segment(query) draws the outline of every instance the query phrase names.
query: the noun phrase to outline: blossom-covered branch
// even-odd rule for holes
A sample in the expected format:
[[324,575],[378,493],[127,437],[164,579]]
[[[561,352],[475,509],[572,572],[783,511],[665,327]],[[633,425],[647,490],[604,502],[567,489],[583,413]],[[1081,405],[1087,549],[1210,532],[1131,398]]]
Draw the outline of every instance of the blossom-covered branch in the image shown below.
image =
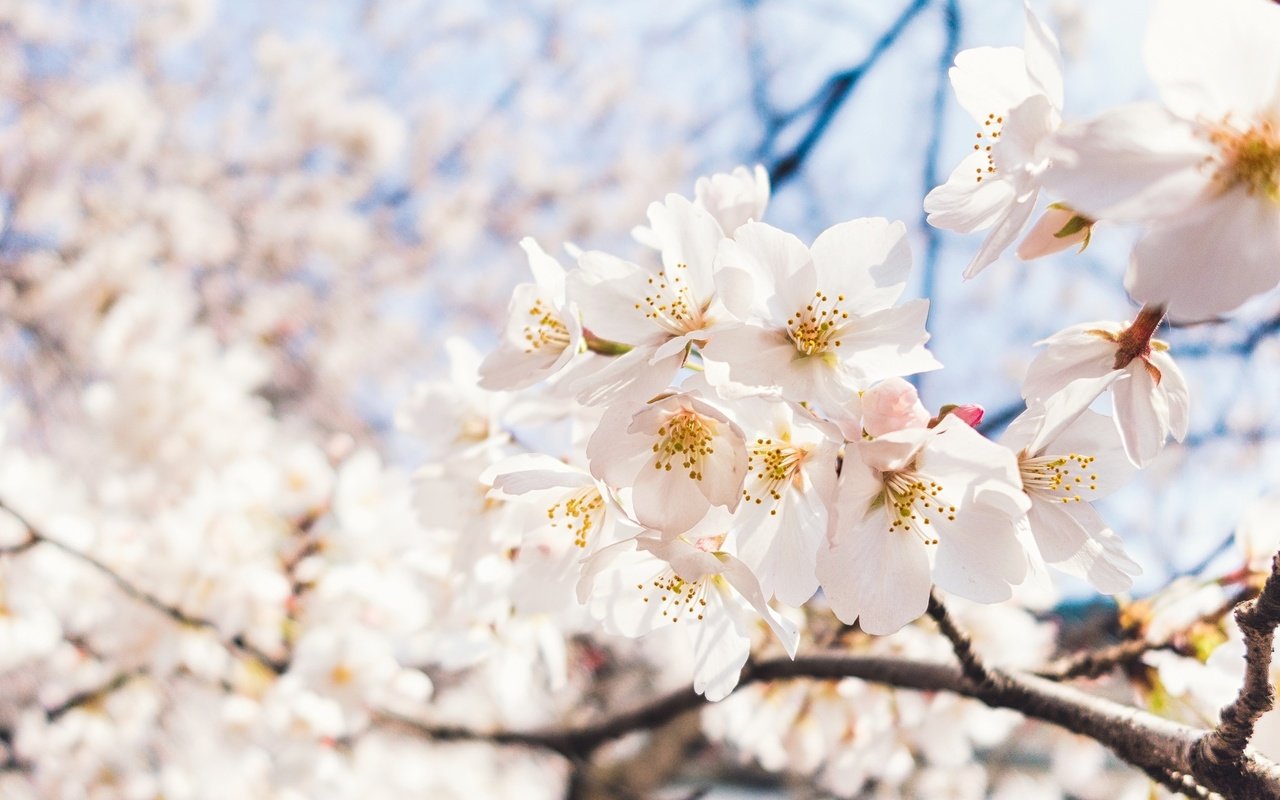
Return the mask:
[[[177,606],[171,605],[136,585],[93,556],[71,547],[45,534],[10,504],[0,501],[0,510],[14,517],[25,527],[28,538],[22,542],[8,547],[4,552],[11,553],[23,552],[38,544],[45,544],[90,567],[111,580],[123,593],[181,625],[208,630],[220,635],[220,628],[212,621],[190,615]],[[273,672],[280,673],[286,669],[286,665],[244,641],[242,637],[236,636],[222,641],[230,651],[242,653]]]

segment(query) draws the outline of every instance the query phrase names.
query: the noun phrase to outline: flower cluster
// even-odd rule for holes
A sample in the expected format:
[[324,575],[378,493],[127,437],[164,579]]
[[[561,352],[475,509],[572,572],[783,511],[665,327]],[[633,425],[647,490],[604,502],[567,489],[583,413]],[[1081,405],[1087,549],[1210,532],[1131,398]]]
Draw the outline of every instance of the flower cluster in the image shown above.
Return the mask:
[[[544,380],[551,395],[569,400],[576,441],[559,459],[528,452],[499,461],[484,474],[493,499],[524,502],[542,510],[515,546],[547,552],[560,582],[576,582],[576,598],[608,632],[634,637],[668,626],[687,631],[696,664],[694,686],[715,700],[733,690],[761,620],[792,655],[800,635],[782,608],[801,608],[820,590],[837,617],[872,634],[890,634],[923,614],[935,588],[982,604],[999,602],[1048,564],[1110,593],[1127,590],[1140,569],[1092,505],[1156,456],[1168,436],[1185,434],[1187,389],[1165,346],[1151,338],[1160,316],[1144,312],[1131,324],[1092,322],[1052,336],[1026,378],[1027,410],[997,442],[978,432],[982,409],[954,404],[932,413],[905,377],[941,367],[926,346],[927,301],[904,299],[911,262],[904,224],[878,218],[856,219],[830,227],[809,244],[762,221],[769,191],[763,172],[740,169],[700,180],[694,199],[672,194],[650,206],[633,258],[572,248],[570,269],[528,240],[524,244],[536,282],[517,286],[503,343],[479,367],[485,387],[516,390]],[[1117,401],[1113,419],[1088,408],[1108,389]]]
[[1019,257],[1033,258],[1077,244],[1087,245],[1096,222],[1141,223],[1146,227],[1133,252],[1125,284],[1133,298],[1183,321],[1209,320],[1280,284],[1280,98],[1275,89],[1279,67],[1274,44],[1280,34],[1280,6],[1259,0],[1231,0],[1214,6],[1211,14],[1192,0],[1157,0],[1152,11],[1144,57],[1162,100],[1112,109],[1091,120],[1063,122],[1063,71],[1057,40],[1027,7],[1025,48],[978,48],[960,53],[950,75],[958,100],[980,125],[974,150],[924,202],[930,224],[959,232],[992,229],[964,275],[970,278],[996,259],[1024,230],[1043,189],[1059,195],[1018,249]]

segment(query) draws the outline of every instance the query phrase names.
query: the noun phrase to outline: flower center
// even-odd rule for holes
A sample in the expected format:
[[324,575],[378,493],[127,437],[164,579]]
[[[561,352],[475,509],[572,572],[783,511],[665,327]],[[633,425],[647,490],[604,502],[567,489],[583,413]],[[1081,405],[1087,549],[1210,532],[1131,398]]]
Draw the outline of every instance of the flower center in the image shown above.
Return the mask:
[[[764,503],[767,497],[775,506],[782,498],[781,492],[788,481],[795,481],[798,485],[802,478],[801,467],[806,454],[805,450],[786,443],[775,443],[771,438],[758,438],[751,448],[748,458],[748,487],[743,489],[744,500],[759,505]],[[771,515],[777,515],[777,507],[770,510]],[[750,488],[749,484],[754,479],[754,488]]]
[[669,471],[677,461],[689,474],[690,479],[701,480],[703,476],[701,468],[703,459],[714,452],[712,445],[715,434],[714,423],[694,412],[686,410],[672,416],[657,430],[660,440],[653,445],[652,449],[655,454],[654,468]]
[[1078,492],[1086,488],[1091,491],[1098,491],[1098,475],[1090,470],[1096,456],[1072,453],[1065,455],[1050,455],[1021,459],[1019,466],[1025,492],[1044,494],[1062,503],[1083,502]]
[[599,491],[594,488],[587,488],[548,507],[547,514],[551,527],[563,527],[574,535],[574,544],[579,548],[586,548],[590,534],[596,527],[596,521],[605,504]]
[[570,344],[570,338],[567,328],[556,313],[545,306],[541,299],[536,299],[528,311],[528,315],[533,321],[523,328],[526,353],[533,353],[548,345],[561,351]]
[[849,317],[848,313],[841,310],[840,305],[845,299],[844,295],[838,295],[833,303],[829,297],[819,290],[815,294],[814,298],[803,310],[795,312],[793,317],[787,320],[788,332],[797,350],[807,356],[811,356],[824,353],[841,346],[840,336]]
[[665,269],[648,278],[651,294],[645,295],[643,303],[635,303],[636,310],[645,310],[645,317],[654,321],[665,330],[677,336],[703,328],[702,308],[693,298],[690,288],[684,276],[688,264],[680,263],[675,266],[675,271],[669,276]]
[[910,531],[916,534],[927,544],[938,544],[938,538],[924,531],[924,527],[932,525],[932,515],[944,515],[948,521],[955,521],[956,506],[944,504],[939,498],[944,486],[909,471],[885,473],[884,478],[885,487],[883,500],[889,521],[889,532]]
[[[652,598],[662,608],[661,615],[670,618],[673,623],[678,622],[683,618],[702,621],[708,604],[705,596],[708,582],[708,578],[695,581],[686,581],[676,574],[673,569],[668,568],[658,574],[647,583],[637,583],[636,588],[640,591],[643,603],[650,603]],[[714,580],[717,576],[707,576]]]
[[1225,121],[1213,127],[1209,135],[1210,141],[1219,147],[1218,170],[1214,177],[1222,186],[1224,191],[1241,185],[1249,195],[1261,195],[1275,202],[1280,202],[1280,129],[1270,120],[1260,120],[1243,132]]
[[996,168],[992,151],[1001,135],[1003,122],[1003,117],[992,113],[983,122],[983,128],[979,129],[976,135],[977,141],[974,145],[974,151],[985,152],[987,164],[985,168],[980,167],[976,168],[976,182],[982,182],[984,178],[994,176]]

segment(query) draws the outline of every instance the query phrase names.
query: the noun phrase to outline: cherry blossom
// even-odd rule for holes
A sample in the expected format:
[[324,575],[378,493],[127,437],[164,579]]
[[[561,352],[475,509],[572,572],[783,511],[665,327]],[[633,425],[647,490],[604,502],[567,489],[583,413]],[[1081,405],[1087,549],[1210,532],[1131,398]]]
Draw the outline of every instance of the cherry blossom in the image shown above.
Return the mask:
[[745,324],[725,329],[702,349],[706,359],[726,363],[731,380],[753,386],[778,386],[784,398],[817,404],[831,415],[854,413],[857,392],[883,378],[935,369],[941,366],[925,348],[927,300],[911,300],[895,306],[904,291],[911,260],[902,223],[871,217],[839,224],[823,232],[809,248],[795,237],[761,222],[747,223],[721,244],[717,259],[716,283],[726,309]]
[[582,332],[576,310],[567,303],[564,269],[556,260],[544,252],[533,239],[527,238],[520,242],[528,257],[536,283],[518,285],[513,292],[508,320],[500,346],[489,354],[481,364],[479,385],[486,389],[519,389],[550,377],[565,367],[578,352],[582,343]]
[[728,320],[714,305],[713,264],[723,233],[712,214],[674,193],[662,203],[652,203],[649,209],[650,226],[661,251],[661,266],[653,270],[600,251],[584,252],[578,259],[579,268],[568,275],[569,297],[581,311],[583,325],[591,336],[628,346],[631,350],[575,385],[583,402],[599,403],[625,392],[643,400],[665,388],[683,364],[692,346],[706,341]]
[[571,587],[578,581],[580,562],[598,550],[637,533],[607,487],[594,479],[587,471],[539,453],[527,453],[509,457],[492,465],[481,476],[482,482],[493,485],[488,498],[515,502],[530,507],[532,517],[523,529],[517,559],[524,584],[515,591],[519,607],[528,613],[551,613],[561,611],[561,602],[572,597]]
[[1126,454],[1136,466],[1144,466],[1157,457],[1169,435],[1180,442],[1187,433],[1189,393],[1185,378],[1167,351],[1167,345],[1151,337],[1160,320],[1160,311],[1143,310],[1132,325],[1113,322],[1082,323],[1059,332],[1041,342],[1046,347],[1031,364],[1023,385],[1023,395],[1029,403],[1038,403],[1069,387],[1092,398],[1084,400],[1084,406],[1110,388],[1113,396],[1116,422]]
[[713,505],[736,510],[742,498],[743,484],[748,468],[748,452],[742,428],[696,392],[673,393],[637,408],[622,403],[607,410],[586,448],[592,474],[613,487],[630,487],[636,519],[646,527],[674,534],[690,529]]
[[965,278],[972,278],[995,260],[1020,235],[1035,208],[1041,186],[1041,177],[1048,164],[1045,143],[1060,123],[1063,100],[1062,60],[1056,38],[1026,5],[1025,47],[982,47],[960,51],[949,75],[958,100],[979,126],[973,150],[952,172],[946,183],[932,190],[923,203],[930,225],[964,233],[993,228],[964,273]]
[[1275,287],[1280,278],[1280,165],[1280,98],[1274,90],[1280,71],[1274,43],[1280,35],[1280,9],[1271,3],[1235,0],[1215,5],[1211,15],[1192,0],[1159,0],[1152,9],[1145,49],[1146,64],[1160,92],[1162,104],[1144,103],[1110,110],[1091,121],[1067,126],[1057,133],[1050,148],[1054,165],[1044,180],[1073,207],[1095,219],[1149,223],[1134,250],[1125,282],[1130,294],[1139,302],[1165,305],[1176,320],[1206,319],[1232,310],[1250,297]]
[[[719,173],[698,178],[695,184],[693,205],[709,212],[716,220],[725,233],[731,233],[746,222],[762,219],[770,197],[770,185],[768,173],[762,165],[757,165],[749,171],[745,166],[738,166],[728,173]],[[642,243],[660,250],[661,244],[653,229],[647,226],[639,226],[632,231],[634,237]]]
[[814,594],[818,585],[815,571],[819,548],[827,530],[829,511],[835,495],[837,450],[842,440],[835,426],[822,422],[804,409],[789,402],[749,397],[734,402],[734,416],[744,431],[748,452],[747,469],[742,491],[742,501],[734,527],[733,541],[737,554],[757,576],[766,597],[775,597],[787,605],[800,606]]
[[1031,504],[1021,490],[1018,467],[1011,453],[981,436],[961,420],[950,416],[933,428],[913,428],[891,432],[868,441],[847,443],[827,545],[819,559],[818,578],[838,618],[850,625],[856,620],[868,633],[891,633],[924,613],[933,584],[957,595],[985,603],[1007,599],[1026,573],[1026,559],[1015,529]]
[[1072,384],[1070,389],[1052,396],[1046,404],[1029,409],[1009,426],[1000,442],[1017,453],[1022,485],[1031,502],[1026,520],[1043,561],[1063,571],[1087,581],[1104,594],[1129,590],[1133,576],[1141,573],[1140,567],[1125,552],[1120,537],[1108,527],[1091,503],[1127,483],[1134,471],[1123,450],[1114,422],[1087,409],[1094,396],[1082,385]]
[[579,595],[610,632],[631,637],[641,636],[663,626],[681,625],[690,638],[694,654],[694,690],[712,700],[723,699],[738,683],[740,670],[749,656],[756,622],[765,621],[788,653],[794,657],[800,636],[796,626],[770,609],[754,575],[739,559],[720,549],[728,516],[716,511],[686,535],[660,538],[640,536],[603,549],[589,559],[579,585]]

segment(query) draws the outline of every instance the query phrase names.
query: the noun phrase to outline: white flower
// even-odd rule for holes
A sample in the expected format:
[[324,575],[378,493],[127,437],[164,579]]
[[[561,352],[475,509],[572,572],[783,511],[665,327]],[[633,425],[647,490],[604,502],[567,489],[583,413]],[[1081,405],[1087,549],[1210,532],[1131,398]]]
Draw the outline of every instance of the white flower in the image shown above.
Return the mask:
[[[718,173],[698,178],[695,184],[694,205],[709,212],[724,232],[731,232],[749,221],[762,219],[770,197],[770,183],[767,171],[760,165],[756,165],[752,171],[743,166],[739,166],[729,173]],[[631,232],[636,240],[655,249],[661,249],[661,244],[653,229],[647,226],[638,226]]]
[[712,272],[716,251],[724,235],[713,216],[674,193],[663,202],[649,206],[649,220],[661,251],[662,268],[652,270],[599,251],[584,252],[579,258],[579,269],[569,275],[569,296],[581,312],[583,325],[593,336],[630,346],[631,350],[575,385],[583,402],[599,403],[627,392],[643,400],[666,387],[685,360],[691,347],[708,339],[723,321],[712,307],[715,291]]
[[835,426],[822,422],[802,408],[789,402],[747,397],[734,403],[734,415],[746,434],[748,453],[747,473],[742,491],[743,501],[733,526],[733,543],[738,555],[758,577],[764,594],[792,606],[800,606],[815,593],[818,583],[815,572],[819,549],[828,527],[828,510],[834,502],[837,452],[842,440]]
[[575,309],[567,302],[564,268],[531,238],[527,237],[520,242],[527,255],[536,283],[518,285],[513,292],[507,324],[499,347],[481,362],[479,386],[491,390],[512,390],[526,387],[557,373],[578,353],[582,342],[582,331]]
[[579,601],[590,604],[592,615],[601,620],[608,632],[631,637],[641,636],[663,626],[682,625],[694,648],[694,690],[712,701],[723,699],[737,685],[741,668],[749,655],[755,622],[763,618],[789,654],[794,657],[800,636],[794,625],[771,610],[752,571],[735,557],[719,549],[730,515],[715,511],[687,536],[664,538],[640,536],[601,550],[587,562],[579,588]]
[[694,392],[670,394],[637,409],[622,404],[607,409],[586,448],[592,474],[610,486],[632,488],[632,502],[637,520],[646,527],[666,533],[680,533],[692,527],[713,506],[722,506],[732,510],[738,508],[747,468],[747,448],[740,427]]
[[999,257],[1024,228],[1035,207],[1040,189],[1040,177],[1047,165],[1043,144],[1060,123],[1063,97],[1061,57],[1055,37],[1027,6],[1024,48],[972,48],[959,53],[949,75],[958,100],[980,126],[972,152],[953,170],[946,183],[930,191],[923,204],[931,225],[963,233],[994,228],[963,274],[970,279]]
[[512,456],[493,465],[480,476],[481,482],[493,485],[487,497],[494,500],[508,500],[532,507],[533,513],[523,530],[517,558],[517,571],[524,580],[514,593],[517,608],[523,613],[551,613],[561,610],[559,604],[572,596],[571,587],[578,581],[580,561],[596,551],[635,533],[634,525],[626,525],[624,513],[606,488],[584,470],[543,454],[531,453]]
[[1001,442],[1017,453],[1023,489],[1032,503],[1026,520],[1043,560],[1069,574],[1090,582],[1099,592],[1114,593],[1130,589],[1133,576],[1141,573],[1141,569],[1124,551],[1121,538],[1110,529],[1090,503],[1120,487],[1132,477],[1133,467],[1124,455],[1115,424],[1109,419],[1086,409],[1092,398],[1087,391],[1068,390],[1052,396],[1047,403],[1033,407],[1011,423]]
[[1074,384],[1073,391],[1091,395],[1084,406],[1110,388],[1113,395],[1116,422],[1127,456],[1136,466],[1146,466],[1158,455],[1169,435],[1180,441],[1185,437],[1188,426],[1189,391],[1184,377],[1167,352],[1167,345],[1151,338],[1160,317],[1144,310],[1130,327],[1114,322],[1093,322],[1072,326],[1040,342],[1046,347],[1030,365],[1022,389],[1023,397],[1031,404],[1039,403]]
[[1112,110],[1087,123],[1062,128],[1051,150],[1054,163],[1044,180],[1072,206],[1093,218],[1151,223],[1134,250],[1125,286],[1138,302],[1166,304],[1171,317],[1199,320],[1232,310],[1253,295],[1271,289],[1280,281],[1280,94],[1275,88],[1280,77],[1280,6],[1255,0],[1224,0],[1209,7],[1191,0],[1162,0],[1152,8],[1145,52],[1147,64],[1164,104],[1139,104]]
[[932,429],[905,429],[868,441],[847,443],[827,548],[819,560],[818,577],[836,615],[849,625],[857,618],[865,631],[876,634],[892,633],[925,612],[932,584],[960,596],[983,603],[1008,599],[1026,573],[1027,559],[1014,530],[1030,504],[1021,490],[1017,464],[1009,451],[985,439],[960,419],[949,416]]
[[904,290],[910,259],[903,223],[872,217],[839,224],[822,233],[810,248],[791,235],[763,223],[748,223],[722,244],[717,259],[716,283],[727,310],[746,324],[723,331],[701,350],[706,358],[727,364],[731,380],[752,386],[779,387],[785,398],[820,405],[829,416],[856,403],[856,393],[877,380],[934,369],[940,366],[924,346],[929,334],[923,329],[929,302],[920,299],[894,306]]
[[695,204],[711,213],[724,231],[731,232],[747,222],[762,219],[770,197],[770,183],[767,171],[760,165],[756,165],[752,171],[740,165],[730,173],[718,173],[709,177],[700,177],[695,184]]

